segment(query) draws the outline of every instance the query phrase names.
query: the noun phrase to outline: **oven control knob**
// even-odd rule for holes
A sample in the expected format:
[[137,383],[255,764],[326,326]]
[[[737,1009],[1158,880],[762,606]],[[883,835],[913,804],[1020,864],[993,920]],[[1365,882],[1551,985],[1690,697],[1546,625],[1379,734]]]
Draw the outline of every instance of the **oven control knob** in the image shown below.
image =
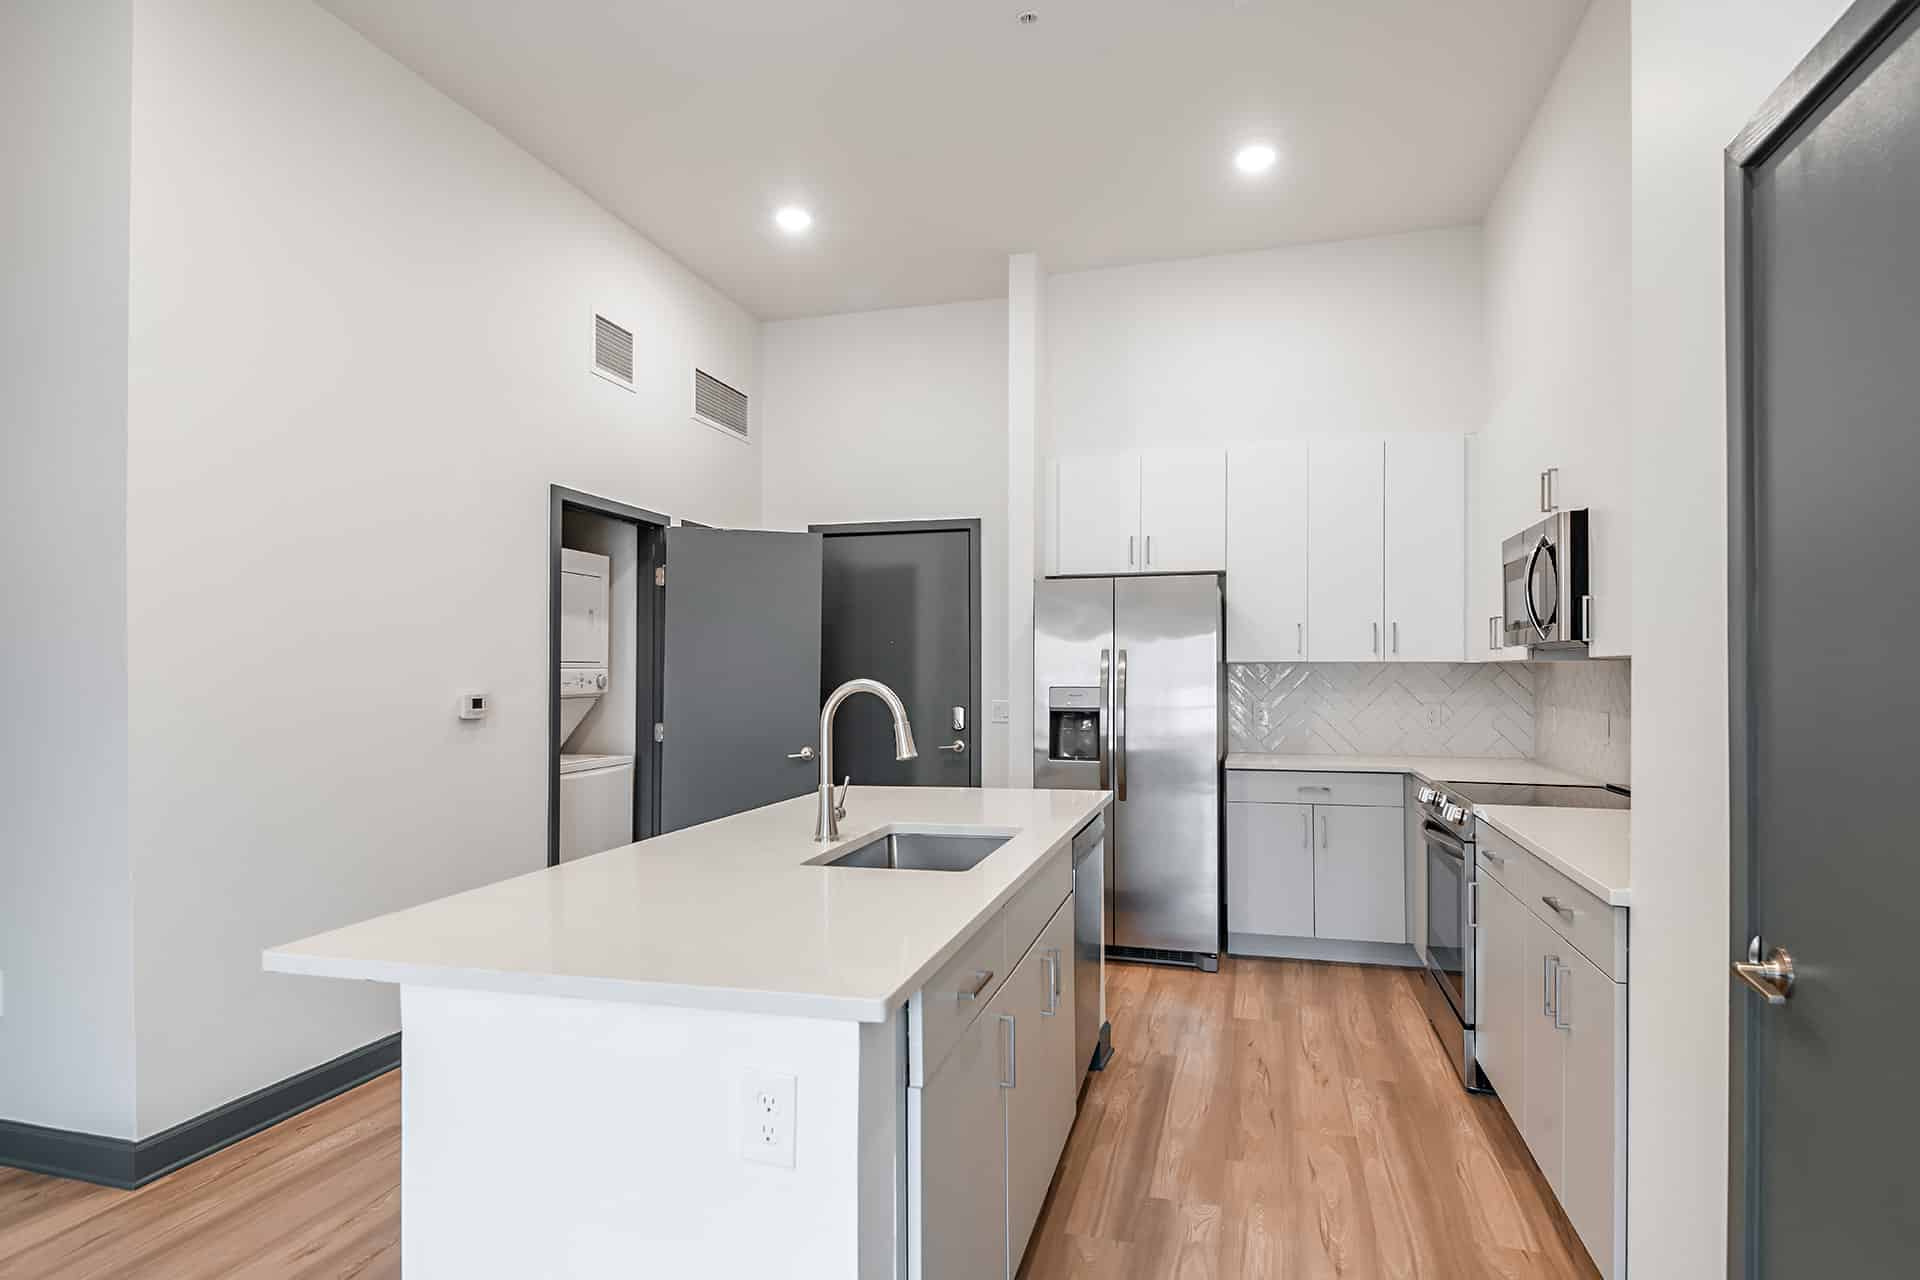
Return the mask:
[[1464,819],[1466,811],[1460,806],[1449,802],[1443,806],[1442,814],[1449,822],[1458,823]]
[[1418,793],[1418,798],[1421,803],[1432,803],[1435,799],[1437,794],[1432,787],[1422,786]]

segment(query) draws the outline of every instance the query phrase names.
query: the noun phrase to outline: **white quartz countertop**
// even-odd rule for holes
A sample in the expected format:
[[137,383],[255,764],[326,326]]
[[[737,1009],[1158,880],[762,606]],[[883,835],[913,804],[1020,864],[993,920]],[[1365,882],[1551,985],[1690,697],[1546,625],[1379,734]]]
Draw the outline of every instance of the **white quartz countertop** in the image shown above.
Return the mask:
[[1226,768],[1236,770],[1410,773],[1428,782],[1502,782],[1550,785],[1599,785],[1591,779],[1530,760],[1494,757],[1458,757],[1367,755],[1290,755],[1234,752],[1226,757]]
[[[854,787],[848,796],[841,840],[828,846],[812,842],[815,797],[811,794],[500,882],[267,950],[264,968],[281,973],[822,1018],[883,1021],[1033,876],[1043,861],[1111,801],[1109,793],[1094,791]],[[807,866],[892,829],[1011,834],[1010,841],[965,873]]]
[[1475,807],[1479,817],[1610,906],[1631,907],[1630,811],[1502,805],[1484,805]]

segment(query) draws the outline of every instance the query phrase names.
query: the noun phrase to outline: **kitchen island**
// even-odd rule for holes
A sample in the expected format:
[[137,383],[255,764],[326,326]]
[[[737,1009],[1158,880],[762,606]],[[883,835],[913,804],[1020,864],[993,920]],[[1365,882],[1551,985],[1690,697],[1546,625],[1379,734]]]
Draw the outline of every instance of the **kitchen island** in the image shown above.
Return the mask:
[[[831,1277],[974,1274],[987,1245],[978,1215],[1015,1197],[1015,1145],[1039,1129],[1064,1141],[1082,1063],[1040,1069],[1018,1104],[1045,1108],[1022,1123],[1013,1115],[1019,1066],[1072,1032],[1071,842],[1110,802],[1106,792],[854,787],[838,842],[814,843],[812,796],[804,796],[315,936],[264,953],[270,971],[399,984],[403,1034],[403,1261],[408,1276],[782,1275]],[[891,832],[1004,836],[1005,841],[968,871],[923,871],[818,865]],[[989,1100],[1007,1186],[984,1195]],[[996,1247],[1016,1265],[1030,1223],[1012,1222]],[[775,1113],[771,1140],[762,1139],[762,1095]]]

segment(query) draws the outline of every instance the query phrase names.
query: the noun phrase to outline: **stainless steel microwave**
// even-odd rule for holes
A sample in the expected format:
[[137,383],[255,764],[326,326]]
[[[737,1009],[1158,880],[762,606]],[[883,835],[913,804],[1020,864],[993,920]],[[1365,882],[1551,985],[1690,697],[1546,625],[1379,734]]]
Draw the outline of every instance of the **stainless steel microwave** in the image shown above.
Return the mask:
[[1589,582],[1589,513],[1585,508],[1558,512],[1503,542],[1504,643],[1571,657],[1584,650],[1589,642],[1592,604]]

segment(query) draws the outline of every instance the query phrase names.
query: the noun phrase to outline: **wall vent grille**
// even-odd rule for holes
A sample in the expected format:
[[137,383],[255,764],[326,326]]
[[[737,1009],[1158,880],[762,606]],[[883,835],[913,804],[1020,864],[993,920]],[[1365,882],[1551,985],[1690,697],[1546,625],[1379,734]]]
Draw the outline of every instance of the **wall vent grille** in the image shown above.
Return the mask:
[[743,438],[749,436],[749,396],[703,371],[696,369],[694,383],[694,417]]
[[595,315],[594,372],[633,390],[633,336],[631,332],[600,315]]

